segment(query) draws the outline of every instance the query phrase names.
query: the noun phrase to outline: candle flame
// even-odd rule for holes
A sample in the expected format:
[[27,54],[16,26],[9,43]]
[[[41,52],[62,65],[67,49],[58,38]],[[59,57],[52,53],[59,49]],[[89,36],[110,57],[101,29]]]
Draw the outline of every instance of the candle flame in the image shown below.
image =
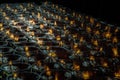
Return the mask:
[[3,27],[3,23],[0,23],[0,27]]
[[55,76],[55,80],[58,80],[58,73],[56,73]]
[[113,49],[112,47],[112,49],[114,56],[118,56],[118,49],[114,47]]
[[25,51],[28,51],[29,49],[29,47],[27,46],[25,46]]
[[103,67],[108,67],[108,63],[106,62],[101,63],[103,64]]
[[55,26],[57,26],[57,22],[55,20],[54,25]]
[[40,29],[43,29],[44,27],[44,25],[42,24],[40,24]]
[[81,44],[84,40],[84,37],[80,37],[80,42]]
[[106,38],[111,38],[111,33],[110,32],[106,32],[105,35]]
[[73,63],[73,69],[77,71],[81,70],[80,69],[80,66],[77,64]]
[[118,41],[117,37],[113,37],[113,38],[112,42],[115,43],[119,42]]
[[30,54],[27,50],[26,55],[28,57],[30,57]]
[[116,72],[114,74],[116,78],[120,79],[120,71]]
[[90,19],[90,23],[93,24],[94,24],[94,18],[91,17]]
[[93,43],[95,46],[98,46],[98,41],[96,40],[94,40]]
[[57,41],[60,41],[61,39],[62,38],[58,35],[56,38]]
[[12,65],[12,61],[9,61],[9,65]]
[[39,59],[37,62],[38,67],[39,66],[41,66],[41,61]]
[[14,73],[13,76],[15,78],[17,78],[18,74],[16,73]]
[[86,31],[89,33],[92,31],[90,27],[86,27]]
[[90,60],[94,61],[95,60],[94,56],[90,56]]
[[66,22],[68,19],[68,17],[65,17]]
[[90,73],[87,71],[86,71],[82,73],[83,78],[86,80],[90,78]]
[[56,57],[57,56],[55,52],[50,52],[48,55],[52,57]]
[[65,62],[62,58],[60,61],[60,63],[65,64]]
[[70,21],[70,25],[73,25],[74,23],[74,21]]

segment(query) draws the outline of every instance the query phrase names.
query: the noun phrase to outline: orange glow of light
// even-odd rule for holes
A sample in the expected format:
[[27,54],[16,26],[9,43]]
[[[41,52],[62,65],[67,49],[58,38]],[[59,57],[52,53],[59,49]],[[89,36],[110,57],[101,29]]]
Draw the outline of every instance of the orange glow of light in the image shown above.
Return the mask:
[[118,49],[114,47],[113,49],[112,47],[112,49],[114,56],[118,56]]
[[0,23],[0,27],[3,27],[3,23]]
[[14,40],[17,41],[19,40],[19,37],[17,36],[15,36]]
[[118,26],[115,30],[115,33],[119,32]]
[[44,25],[42,24],[40,24],[40,29],[43,29],[44,27]]
[[81,70],[80,69],[80,65],[73,63],[73,69],[77,71]]
[[108,67],[108,63],[106,62],[104,62],[102,63],[103,67]]
[[61,38],[58,34],[58,36],[56,36],[56,40],[59,41],[61,40]]
[[81,50],[79,48],[76,52],[76,54],[81,54]]
[[29,47],[27,46],[25,46],[25,51],[28,51],[29,49]]
[[53,30],[51,29],[49,29],[48,33],[51,34],[53,34]]
[[16,73],[14,73],[13,76],[15,78],[17,78],[18,74]]
[[26,55],[28,57],[30,57],[30,54],[27,50]]
[[65,64],[65,62],[62,58],[60,61],[60,63]]
[[57,26],[57,22],[55,20],[54,25],[55,26]]
[[30,28],[28,26],[26,30],[28,33],[30,30]]
[[106,38],[111,38],[111,33],[110,32],[106,32],[105,35]]
[[70,20],[70,25],[73,25],[74,23],[73,19],[71,22]]
[[37,61],[37,66],[41,66],[42,64],[40,60]]
[[13,39],[14,39],[14,34],[10,34],[10,38]]
[[41,15],[38,11],[37,17],[40,18]]
[[86,80],[90,78],[90,73],[87,71],[86,71],[82,73],[82,76],[84,80]]
[[113,37],[113,38],[112,42],[115,43],[119,42],[118,41],[117,37]]
[[96,36],[97,35],[100,35],[100,33],[98,29],[97,31],[95,31]]
[[39,40],[36,42],[40,45],[43,45],[43,40]]
[[98,41],[96,40],[94,40],[93,43],[95,46],[98,46]]
[[10,30],[7,30],[6,33],[7,34],[9,35],[10,34]]
[[55,80],[59,80],[58,77],[58,73],[56,73],[55,76]]
[[120,79],[120,70],[114,73],[115,78]]
[[100,47],[100,50],[98,51],[102,52],[103,51],[103,47]]
[[91,17],[90,19],[90,23],[93,24],[94,24],[94,18]]
[[45,65],[46,75],[51,76],[51,71],[49,67],[47,65],[46,67]]
[[84,40],[84,37],[80,37],[80,42],[81,44]]
[[67,15],[65,18],[66,22],[68,19]]
[[9,65],[12,65],[12,61],[9,61]]
[[57,56],[55,52],[50,52],[48,55],[52,57],[56,57]]
[[86,31],[89,33],[92,31],[90,27],[86,27]]
[[88,57],[90,58],[90,60],[94,61],[95,59],[95,57],[93,56]]

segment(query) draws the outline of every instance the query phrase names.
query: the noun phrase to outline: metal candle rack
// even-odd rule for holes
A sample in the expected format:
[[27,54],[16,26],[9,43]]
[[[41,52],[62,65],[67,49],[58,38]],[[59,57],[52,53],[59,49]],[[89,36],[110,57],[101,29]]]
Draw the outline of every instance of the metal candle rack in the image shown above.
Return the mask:
[[[119,38],[120,32],[120,27],[112,25],[99,21],[91,16],[88,16],[84,14],[78,13],[62,6],[50,3],[51,2],[45,2],[41,5],[37,5],[33,3],[5,3],[0,5],[0,78],[3,80],[59,80],[111,80],[115,80],[120,79],[120,36]],[[13,55],[15,57],[10,57]],[[11,69],[7,69],[10,67]]]

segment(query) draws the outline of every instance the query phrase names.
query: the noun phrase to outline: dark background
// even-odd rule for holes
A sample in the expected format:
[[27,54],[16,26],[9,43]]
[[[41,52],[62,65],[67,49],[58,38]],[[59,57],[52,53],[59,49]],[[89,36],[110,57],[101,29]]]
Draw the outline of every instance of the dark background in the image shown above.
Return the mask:
[[[90,15],[101,20],[106,22],[112,24],[120,26],[119,20],[120,21],[119,5],[120,5],[118,1],[119,0],[105,0],[107,1],[103,0],[48,0],[48,1],[52,1],[54,3],[62,5],[66,7],[68,7],[74,10],[78,11],[82,13],[84,13],[88,15]],[[8,2],[6,3],[11,2],[11,3],[15,2],[34,2],[40,5],[40,4],[42,1],[46,1],[47,0],[0,0],[0,3],[4,3]]]

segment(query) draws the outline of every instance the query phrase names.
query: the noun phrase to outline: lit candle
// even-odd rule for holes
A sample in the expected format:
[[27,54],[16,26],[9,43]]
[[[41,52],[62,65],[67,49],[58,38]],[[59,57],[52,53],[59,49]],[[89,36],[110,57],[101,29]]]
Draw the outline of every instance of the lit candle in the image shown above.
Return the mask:
[[12,61],[9,61],[9,66],[11,71],[13,71],[12,66]]
[[47,66],[45,67],[46,73],[47,76],[51,76],[51,71],[49,67]]
[[112,41],[113,43],[117,43],[118,41],[117,37],[113,37]]
[[68,19],[67,15],[65,18],[66,22]]
[[80,67],[77,63],[76,65],[73,61],[73,69],[77,71],[81,70],[80,69]]
[[43,29],[44,27],[44,25],[42,24],[40,24],[40,29]]
[[10,34],[10,30],[7,30],[6,33],[8,36]]
[[48,54],[50,57],[54,57],[53,58],[57,56],[55,52],[51,52]]
[[0,23],[0,27],[3,27],[3,23]]
[[93,41],[93,45],[98,46],[98,42],[99,41],[95,40]]
[[39,68],[42,64],[40,60],[37,61],[37,65]]
[[30,28],[28,26],[26,30],[28,33],[30,30]]
[[105,35],[106,38],[111,38],[111,33],[110,32],[106,32]]
[[108,67],[108,63],[107,62],[103,62],[102,65],[104,67]]
[[43,40],[38,40],[38,42],[36,42],[40,45],[43,45]]
[[90,26],[86,27],[86,31],[89,33],[92,31],[90,27],[88,27]]
[[57,26],[57,22],[55,20],[54,25],[55,26]]
[[114,73],[115,77],[115,78],[120,79],[120,70]]
[[90,60],[94,61],[95,60],[94,56],[90,56],[90,58],[89,56]]
[[41,15],[38,11],[37,18],[40,18]]
[[61,38],[58,34],[58,36],[56,36],[56,40],[59,41],[61,40]]
[[86,71],[82,73],[82,76],[84,80],[88,80],[90,77],[90,73],[87,71]]
[[84,37],[80,37],[80,42],[81,44],[84,40]]
[[59,80],[58,77],[58,73],[55,73],[55,80]]
[[14,72],[13,77],[15,80],[18,76],[18,74],[16,73],[15,74]]
[[53,34],[53,30],[51,29],[49,29],[48,33],[51,34]]
[[11,39],[14,39],[14,34],[11,33],[10,36]]
[[19,40],[19,37],[17,36],[15,36],[14,40],[17,41]]
[[73,25],[74,23],[73,19],[71,22],[70,20],[70,25]]
[[114,47],[113,49],[112,47],[112,49],[114,56],[119,56],[118,53],[118,49]]
[[26,52],[30,49],[29,48],[28,46],[25,46],[25,50]]
[[91,17],[90,19],[90,23],[93,24],[94,24],[94,18]]

